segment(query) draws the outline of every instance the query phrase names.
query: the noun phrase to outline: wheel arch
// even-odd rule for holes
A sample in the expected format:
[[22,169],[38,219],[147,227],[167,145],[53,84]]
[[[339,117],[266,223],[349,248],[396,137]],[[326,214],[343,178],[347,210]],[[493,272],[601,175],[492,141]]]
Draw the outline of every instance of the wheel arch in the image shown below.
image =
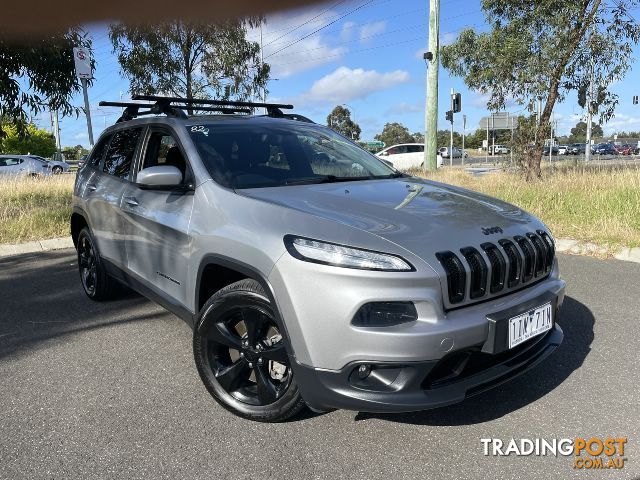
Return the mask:
[[237,281],[247,278],[257,281],[263,288],[272,306],[276,322],[281,330],[285,333],[285,341],[287,350],[290,356],[295,357],[286,325],[280,312],[273,287],[264,274],[254,267],[243,262],[222,255],[208,254],[203,257],[200,263],[195,286],[195,295],[194,304],[195,312],[193,324],[194,329],[198,327],[196,323],[201,309],[211,295],[222,288]]
[[88,227],[89,225],[84,212],[79,209],[74,208],[70,220],[70,231],[73,243],[77,249],[77,242],[80,231],[85,227]]

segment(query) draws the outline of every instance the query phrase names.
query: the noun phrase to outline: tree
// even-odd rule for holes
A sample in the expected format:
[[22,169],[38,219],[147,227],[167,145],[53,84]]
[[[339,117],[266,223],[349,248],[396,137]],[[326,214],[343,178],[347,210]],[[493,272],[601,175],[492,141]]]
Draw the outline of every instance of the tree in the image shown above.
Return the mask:
[[[571,130],[571,134],[568,140],[575,143],[586,141],[587,123],[580,120]],[[602,127],[598,124],[592,124],[592,138],[602,138],[604,135]]]
[[151,25],[134,26],[121,24],[111,25],[109,35],[123,74],[129,79],[131,93],[164,94],[189,98],[208,98],[212,94],[219,99],[235,98],[245,100],[253,96],[265,96],[270,67],[260,61],[260,44],[247,40],[247,29],[262,22],[259,17],[225,22],[220,25],[174,21]]
[[26,41],[20,44],[0,36],[0,117],[18,127],[18,131],[24,133],[28,123],[29,112],[37,114],[47,108],[56,109],[63,115],[77,114],[81,110],[71,104],[71,97],[82,88],[75,72],[73,47],[78,46],[91,49],[91,42],[81,28],[72,28],[65,33],[49,35],[40,39]]
[[38,155],[44,157],[51,157],[56,150],[56,146],[55,141],[51,133],[43,129],[39,129],[33,124],[25,124],[21,131],[17,125],[8,123],[1,126],[2,137],[0,141],[0,153],[17,154],[29,154]]
[[382,141],[388,146],[401,143],[413,143],[414,139],[412,135],[409,132],[408,128],[401,124],[396,122],[385,124],[383,130],[380,134],[375,135],[375,140]]
[[415,143],[425,143],[424,134],[425,133],[417,132],[412,135],[414,144]]
[[490,110],[503,110],[508,100],[512,99],[532,112],[540,98],[543,107],[536,126],[531,132],[534,148],[529,149],[526,163],[527,179],[541,176],[540,164],[544,139],[548,137],[551,113],[556,102],[563,100],[570,91],[577,91],[579,99],[585,100],[591,74],[591,58],[597,58],[597,67],[593,73],[597,87],[593,105],[588,106],[605,121],[612,116],[618,98],[607,87],[625,75],[634,56],[632,49],[640,37],[640,24],[632,20],[627,11],[629,5],[636,4],[636,0],[617,0],[613,6],[600,0],[540,0],[524,2],[520,0],[483,0],[482,6],[490,31],[478,33],[471,29],[462,30],[454,43],[442,48],[443,65],[450,73],[463,77],[465,82],[471,89],[490,95],[487,105]]
[[355,140],[360,140],[361,129],[358,124],[353,121],[350,117],[351,113],[349,109],[338,104],[327,117],[327,124],[330,128],[344,136]]

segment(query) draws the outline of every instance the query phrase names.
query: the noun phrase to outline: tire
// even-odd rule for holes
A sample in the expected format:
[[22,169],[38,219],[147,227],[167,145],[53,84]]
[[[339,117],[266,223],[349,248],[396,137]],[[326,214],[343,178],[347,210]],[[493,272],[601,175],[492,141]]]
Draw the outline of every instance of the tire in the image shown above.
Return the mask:
[[52,173],[56,175],[59,174],[61,174],[63,171],[62,167],[58,166],[54,166],[52,169]]
[[305,405],[293,375],[286,349],[286,340],[275,319],[272,306],[261,285],[253,279],[244,279],[221,289],[212,296],[202,308],[194,328],[193,345],[195,362],[200,376],[208,391],[221,406],[240,417],[261,422],[281,422],[298,413]]
[[86,295],[92,300],[97,301],[104,301],[114,298],[119,290],[119,284],[107,274],[101,259],[91,232],[86,226],[80,232],[78,236],[77,245],[78,265],[81,282]]

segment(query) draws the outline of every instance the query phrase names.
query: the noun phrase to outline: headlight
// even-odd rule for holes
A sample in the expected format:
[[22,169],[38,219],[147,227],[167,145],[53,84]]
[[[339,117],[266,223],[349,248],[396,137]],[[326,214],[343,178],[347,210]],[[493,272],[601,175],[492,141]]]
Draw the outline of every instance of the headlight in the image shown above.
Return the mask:
[[294,236],[287,235],[284,240],[289,253],[293,256],[301,260],[328,265],[349,268],[385,271],[414,271],[413,266],[398,256],[366,250]]

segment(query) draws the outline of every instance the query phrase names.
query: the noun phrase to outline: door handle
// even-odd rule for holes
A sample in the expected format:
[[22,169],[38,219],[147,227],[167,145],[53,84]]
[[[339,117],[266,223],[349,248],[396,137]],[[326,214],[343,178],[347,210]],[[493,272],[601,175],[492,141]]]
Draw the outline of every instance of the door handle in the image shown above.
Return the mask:
[[128,205],[133,206],[138,206],[139,204],[135,197],[125,197],[125,201]]
[[89,191],[93,191],[97,190],[97,186],[94,184],[89,184],[88,183],[87,188]]

